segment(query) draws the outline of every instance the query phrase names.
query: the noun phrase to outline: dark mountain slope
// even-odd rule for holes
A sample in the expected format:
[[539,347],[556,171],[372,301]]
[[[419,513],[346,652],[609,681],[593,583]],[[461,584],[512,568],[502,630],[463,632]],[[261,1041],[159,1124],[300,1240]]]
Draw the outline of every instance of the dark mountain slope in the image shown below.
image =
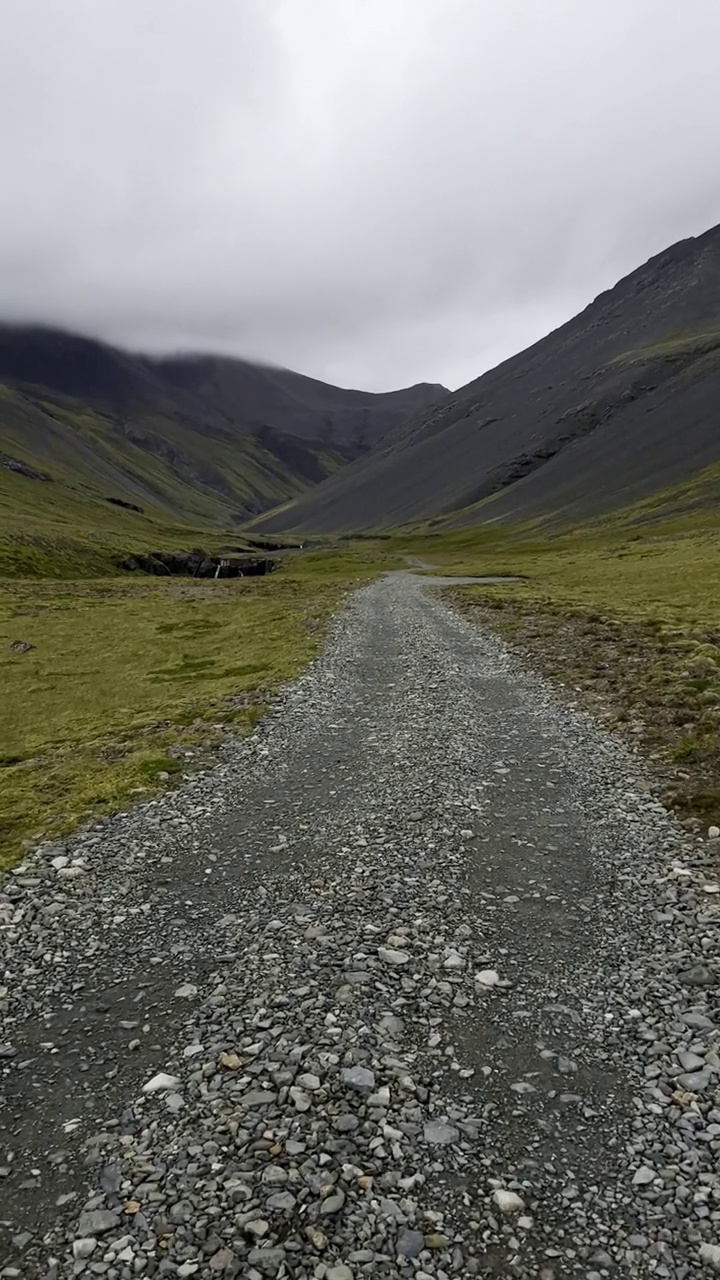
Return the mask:
[[230,421],[252,426],[269,425],[286,433],[322,442],[357,453],[377,443],[389,430],[405,420],[412,413],[441,401],[450,393],[439,384],[422,384],[389,393],[373,393],[339,388],[288,370],[232,359],[210,356],[182,356],[154,362],[149,367],[172,385],[199,395]]
[[78,335],[40,327],[0,325],[0,457],[47,474],[60,483],[99,496],[139,502],[174,516],[238,522],[294,497],[333,472],[420,404],[427,404],[443,389],[415,388],[379,396],[335,388],[282,370],[271,370],[228,359],[196,358],[153,361]]
[[369,528],[429,519],[458,511],[460,520],[517,519],[530,515],[578,516],[607,509],[689,475],[696,468],[720,458],[717,388],[720,365],[720,226],[684,241],[648,261],[559,329],[447,398],[443,403],[408,420],[369,455],[350,466],[286,510],[264,517],[263,528],[293,528],[319,532]]

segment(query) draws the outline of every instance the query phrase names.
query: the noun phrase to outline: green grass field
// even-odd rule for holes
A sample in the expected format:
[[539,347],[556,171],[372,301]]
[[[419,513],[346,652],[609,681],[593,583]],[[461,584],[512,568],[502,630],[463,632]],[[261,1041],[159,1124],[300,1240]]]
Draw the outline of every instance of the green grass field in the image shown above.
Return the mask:
[[[173,753],[179,746],[203,758],[227,733],[246,733],[261,715],[266,702],[283,682],[298,674],[318,650],[327,622],[347,591],[381,569],[378,556],[363,549],[356,552],[318,552],[289,558],[283,568],[269,577],[225,580],[157,579],[135,576],[57,581],[27,578],[4,581],[0,609],[0,866],[15,862],[28,842],[69,830],[86,818],[121,807],[136,795],[167,784],[180,765]],[[17,640],[33,648],[21,653],[9,648]]]

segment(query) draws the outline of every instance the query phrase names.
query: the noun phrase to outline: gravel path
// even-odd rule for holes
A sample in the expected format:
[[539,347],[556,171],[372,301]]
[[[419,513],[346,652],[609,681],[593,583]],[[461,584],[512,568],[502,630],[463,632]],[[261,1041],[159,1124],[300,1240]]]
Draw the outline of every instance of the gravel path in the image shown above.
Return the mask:
[[0,1277],[209,1277],[444,1280],[445,1276],[698,1278],[720,1270],[720,1024],[717,885],[711,845],[688,844],[643,784],[639,762],[515,663],[502,644],[449,611],[423,581],[401,572],[360,591],[337,620],[325,654],[287,694],[253,738],[228,748],[220,764],[168,794],[35,855],[0,893]]

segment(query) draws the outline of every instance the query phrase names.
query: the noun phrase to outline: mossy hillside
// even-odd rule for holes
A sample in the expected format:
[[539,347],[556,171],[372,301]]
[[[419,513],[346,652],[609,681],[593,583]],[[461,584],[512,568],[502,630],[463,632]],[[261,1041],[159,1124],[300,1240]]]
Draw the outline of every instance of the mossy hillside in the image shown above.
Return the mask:
[[34,480],[0,466],[0,579],[34,578],[73,579],[112,575],[118,572],[118,561],[126,556],[154,551],[187,551],[197,545],[218,554],[232,545],[240,549],[245,545],[242,530],[199,521],[181,520],[151,508],[140,512],[124,509],[87,490]]
[[[0,576],[22,576],[27,573],[60,576],[111,570],[115,551],[186,548],[191,530],[237,530],[249,514],[298,495],[307,486],[293,466],[252,437],[216,428],[200,436],[195,426],[179,417],[139,410],[129,423],[121,423],[97,409],[38,388],[23,392],[0,383]],[[340,460],[330,451],[295,442],[296,464],[316,471],[316,478],[335,470]],[[4,465],[7,459],[15,460],[45,479],[23,474]],[[109,497],[142,507],[139,513],[116,506]],[[53,540],[57,540],[60,556],[53,555]]]

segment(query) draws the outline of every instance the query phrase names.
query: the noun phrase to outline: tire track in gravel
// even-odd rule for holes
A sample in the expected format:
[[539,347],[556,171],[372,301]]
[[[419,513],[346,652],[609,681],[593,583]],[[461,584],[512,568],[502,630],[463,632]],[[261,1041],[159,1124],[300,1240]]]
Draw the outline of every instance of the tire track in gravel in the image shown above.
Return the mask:
[[[337,620],[325,651],[251,739],[228,747],[220,764],[174,791],[37,854],[0,891],[0,1274],[4,1277],[273,1276],[322,1280],[479,1274],[541,1278],[625,1276],[700,1277],[720,1262],[717,886],[703,848],[688,843],[638,782],[639,763],[586,717],[556,703],[550,688],[520,668],[501,643],[448,610],[428,582],[400,572],[359,592]],[[142,1089],[160,1071],[171,1078],[154,1093]]]

